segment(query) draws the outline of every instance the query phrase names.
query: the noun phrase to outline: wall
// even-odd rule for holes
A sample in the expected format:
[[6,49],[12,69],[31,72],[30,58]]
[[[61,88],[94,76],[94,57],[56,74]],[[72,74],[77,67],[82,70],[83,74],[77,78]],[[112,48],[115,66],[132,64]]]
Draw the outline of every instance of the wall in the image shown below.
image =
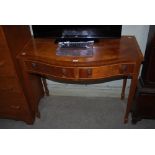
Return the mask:
[[149,25],[123,25],[122,28],[122,35],[135,35],[141,49],[143,54],[144,54],[146,46],[147,36],[148,38]]
[[[108,96],[112,97],[116,97],[120,96],[121,89],[122,85],[122,80],[118,80],[116,81],[99,84],[83,85],[78,85],[80,84],[75,85],[69,84],[64,84],[51,81],[47,80],[48,85],[50,92],[50,94],[57,95],[83,96],[96,96],[100,97],[101,96],[108,97]],[[143,54],[144,54],[146,46],[147,37],[148,35],[149,25],[123,25],[122,28],[122,35],[135,35],[141,49]],[[127,93],[128,93],[130,82],[130,80],[128,80],[127,87]]]

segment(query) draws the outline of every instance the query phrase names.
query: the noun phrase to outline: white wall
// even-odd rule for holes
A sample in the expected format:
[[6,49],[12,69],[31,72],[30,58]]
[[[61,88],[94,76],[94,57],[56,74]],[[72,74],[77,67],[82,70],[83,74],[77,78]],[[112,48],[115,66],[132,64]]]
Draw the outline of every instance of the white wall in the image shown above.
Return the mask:
[[[118,80],[116,81],[99,84],[87,85],[81,85],[63,84],[47,80],[48,85],[50,92],[50,94],[60,95],[83,96],[105,96],[118,97],[120,94],[121,89],[122,85],[122,80]],[[147,37],[148,35],[149,25],[123,25],[122,30],[122,35],[135,35],[141,49],[143,53],[145,52]],[[127,88],[129,88],[130,82],[128,79]]]
[[148,38],[149,25],[123,25],[122,28],[122,35],[135,35],[141,49],[143,54],[144,54],[146,46],[147,36]]

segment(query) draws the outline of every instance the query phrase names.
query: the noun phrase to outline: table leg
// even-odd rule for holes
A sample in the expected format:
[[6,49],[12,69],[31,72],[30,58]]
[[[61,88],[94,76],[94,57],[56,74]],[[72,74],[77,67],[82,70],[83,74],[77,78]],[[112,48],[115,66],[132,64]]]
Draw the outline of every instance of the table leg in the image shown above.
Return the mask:
[[36,117],[40,118],[40,111],[38,110],[36,114]]
[[125,90],[127,81],[127,77],[126,76],[123,80],[123,85],[121,95],[121,99],[122,101],[125,97]]
[[127,104],[125,115],[124,119],[124,123],[127,123],[128,121],[128,116],[131,109],[131,107],[133,99],[137,86],[138,81],[138,77],[137,76],[133,76],[131,82],[129,94]]
[[49,91],[47,85],[46,79],[44,78],[42,78],[42,80],[45,91],[46,96],[49,96]]

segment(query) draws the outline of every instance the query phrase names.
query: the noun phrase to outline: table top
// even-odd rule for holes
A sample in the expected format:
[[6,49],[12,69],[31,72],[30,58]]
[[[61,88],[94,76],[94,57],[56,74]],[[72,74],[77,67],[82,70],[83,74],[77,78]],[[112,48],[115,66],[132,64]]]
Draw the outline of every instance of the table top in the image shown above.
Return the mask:
[[123,63],[138,63],[142,61],[143,60],[143,56],[140,49],[138,44],[134,36],[122,36],[121,38],[111,39],[102,39],[98,42],[95,43],[93,47],[93,55],[91,56],[79,57],[81,56],[60,56],[56,55],[57,44],[51,39],[39,39],[33,38],[29,41],[21,52],[18,56],[19,57],[25,58],[27,59],[39,61],[51,64],[62,66],[97,66],[110,64]]

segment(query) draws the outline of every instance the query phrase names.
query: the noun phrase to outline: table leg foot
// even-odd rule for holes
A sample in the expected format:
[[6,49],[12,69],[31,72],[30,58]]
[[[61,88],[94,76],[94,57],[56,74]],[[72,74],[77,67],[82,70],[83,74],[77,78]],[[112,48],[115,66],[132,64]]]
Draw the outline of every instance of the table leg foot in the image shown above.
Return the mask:
[[40,119],[41,115],[40,117],[40,112],[38,111],[37,110],[36,117]]
[[128,123],[128,118],[124,118],[124,124]]
[[124,100],[125,96],[124,94],[121,94],[121,100]]

